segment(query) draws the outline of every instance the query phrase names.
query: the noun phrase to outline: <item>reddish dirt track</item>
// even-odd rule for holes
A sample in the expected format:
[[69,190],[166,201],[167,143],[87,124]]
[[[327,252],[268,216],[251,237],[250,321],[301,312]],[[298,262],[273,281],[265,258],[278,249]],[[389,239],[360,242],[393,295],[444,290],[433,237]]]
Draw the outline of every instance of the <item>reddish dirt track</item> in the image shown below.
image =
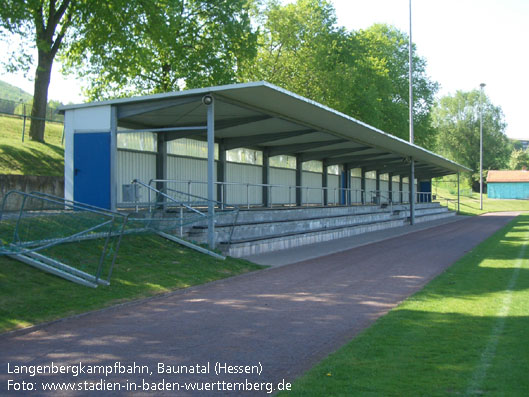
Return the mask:
[[[88,382],[121,382],[122,392],[105,391],[102,395],[127,395],[126,382],[188,382],[270,382],[291,381],[332,351],[340,346],[408,296],[418,290],[471,249],[513,219],[515,214],[500,214],[470,218],[326,256],[216,282],[163,296],[92,313],[49,324],[32,332],[0,335],[0,395],[12,395],[7,390],[8,379],[31,381],[39,390],[43,381]],[[101,375],[41,374],[36,376],[8,374],[8,362],[12,371],[15,365],[51,365],[52,361],[56,365],[81,363],[114,366],[116,362],[148,366],[152,374],[119,374]],[[157,374],[158,364],[195,366],[210,363],[210,374]],[[253,365],[262,367],[261,374],[214,374],[214,366],[217,362],[235,366]],[[208,395],[217,393],[205,392],[183,392],[158,392],[150,395]],[[260,394],[223,391],[219,394]],[[83,395],[87,393],[66,392],[62,395]]]

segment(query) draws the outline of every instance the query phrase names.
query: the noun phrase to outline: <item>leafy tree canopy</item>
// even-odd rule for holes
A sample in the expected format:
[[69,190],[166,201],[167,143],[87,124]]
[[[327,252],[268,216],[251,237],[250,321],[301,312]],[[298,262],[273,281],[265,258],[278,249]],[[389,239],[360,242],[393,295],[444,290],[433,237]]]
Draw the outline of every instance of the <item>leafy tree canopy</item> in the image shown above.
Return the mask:
[[520,170],[524,167],[529,169],[529,151],[525,150],[518,150],[516,149],[512,151],[509,161],[509,168],[513,170]]
[[256,35],[250,23],[249,4],[246,0],[154,0],[150,1],[136,0],[115,0],[107,2],[100,2],[98,8],[79,15],[78,29],[69,46],[61,58],[66,71],[72,72],[90,81],[86,92],[90,99],[99,99],[118,96],[175,91],[183,87],[190,88],[235,82],[235,75],[239,64],[242,60],[255,55]]
[[[384,25],[375,25],[368,29],[355,32],[349,32],[337,26],[334,8],[327,0],[301,0],[284,6],[277,0],[268,1],[258,18],[261,28],[257,58],[248,60],[239,71],[240,80],[265,80],[329,106],[406,140],[409,136],[408,111],[408,36],[395,28]],[[437,84],[429,79],[425,72],[426,61],[415,54],[414,59],[415,135],[417,144],[432,148],[435,142],[435,132],[430,125],[429,112],[434,100]]]
[[33,63],[35,49],[37,54],[37,65],[35,73],[35,85],[31,118],[30,135],[33,140],[44,142],[44,134],[47,99],[52,67],[54,60],[72,26],[79,11],[88,7],[97,6],[96,2],[85,1],[59,0],[0,0],[0,37],[13,43],[19,42],[20,46],[15,46],[8,62],[3,65],[8,71],[21,70],[28,73]]
[[[434,127],[438,130],[437,150],[442,154],[467,167],[473,169],[475,173],[470,177],[472,182],[479,179],[480,145],[480,90],[476,90],[468,92],[457,91],[455,95],[442,97],[433,110],[432,114]],[[508,139],[505,134],[506,125],[501,107],[493,105],[487,97],[483,96],[482,100],[483,130],[483,170],[506,168],[511,150]]]

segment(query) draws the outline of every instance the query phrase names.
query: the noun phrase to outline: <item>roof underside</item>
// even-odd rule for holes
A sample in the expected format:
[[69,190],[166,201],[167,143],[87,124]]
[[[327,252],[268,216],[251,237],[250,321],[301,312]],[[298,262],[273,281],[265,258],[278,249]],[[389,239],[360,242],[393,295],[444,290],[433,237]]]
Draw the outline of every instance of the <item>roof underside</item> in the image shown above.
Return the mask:
[[[301,161],[320,160],[326,165],[345,164],[351,168],[362,167],[367,171],[373,170],[403,175],[409,174],[409,161],[413,156],[417,178],[429,178],[470,170],[462,166],[426,150],[383,132],[338,112],[264,82],[215,87],[149,96],[63,107],[65,111],[76,108],[109,104],[117,107],[118,127],[143,130],[163,128],[205,126],[207,106],[202,103],[203,96],[210,93],[215,99],[215,140],[227,150],[244,147],[265,151],[270,156],[285,154],[295,156]],[[169,140],[184,138],[206,140],[206,130],[185,130],[157,132]]]

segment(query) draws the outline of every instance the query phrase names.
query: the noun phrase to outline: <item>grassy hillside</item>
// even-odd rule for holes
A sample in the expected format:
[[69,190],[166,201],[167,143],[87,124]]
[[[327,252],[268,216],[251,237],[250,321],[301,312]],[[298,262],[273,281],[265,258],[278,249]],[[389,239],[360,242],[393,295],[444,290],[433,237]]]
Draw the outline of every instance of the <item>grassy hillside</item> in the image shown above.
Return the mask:
[[29,119],[26,123],[25,136],[24,143],[22,140],[23,120],[17,118],[6,116],[0,116],[0,174],[20,174],[29,175],[62,176],[64,172],[64,149],[61,143],[63,126],[58,123],[46,123],[45,144],[31,141],[28,136],[29,130]]
[[32,95],[19,88],[12,85],[3,81],[0,81],[0,98],[17,102],[21,100],[24,102],[30,101],[32,99]]

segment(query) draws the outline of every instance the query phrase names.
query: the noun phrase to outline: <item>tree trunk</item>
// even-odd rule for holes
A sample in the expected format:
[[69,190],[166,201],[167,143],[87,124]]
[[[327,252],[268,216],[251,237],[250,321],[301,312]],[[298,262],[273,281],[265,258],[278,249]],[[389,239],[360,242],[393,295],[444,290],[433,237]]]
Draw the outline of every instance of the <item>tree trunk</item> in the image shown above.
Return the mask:
[[45,143],[44,142],[45,121],[49,86],[51,77],[51,73],[53,57],[49,54],[39,49],[38,64],[35,76],[34,93],[32,110],[31,115],[31,122],[29,134],[32,140]]

